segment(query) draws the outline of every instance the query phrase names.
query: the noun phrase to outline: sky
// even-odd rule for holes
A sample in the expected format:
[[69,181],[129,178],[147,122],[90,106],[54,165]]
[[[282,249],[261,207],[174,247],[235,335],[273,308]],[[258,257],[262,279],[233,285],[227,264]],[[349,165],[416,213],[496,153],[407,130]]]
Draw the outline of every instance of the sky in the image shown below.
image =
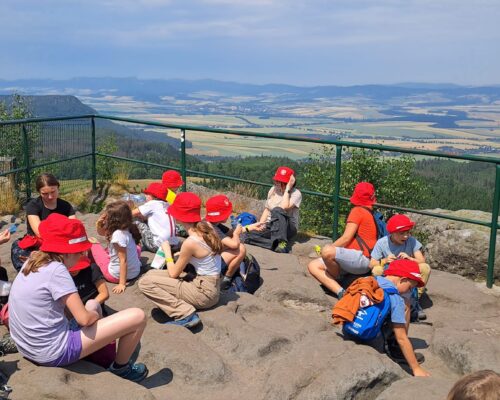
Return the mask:
[[74,77],[115,77],[203,79],[207,78],[247,83],[282,83],[305,86],[326,85],[385,84],[407,82],[453,83],[465,85],[500,84],[500,0],[198,0],[0,0],[0,78],[9,80],[35,78],[67,79]]

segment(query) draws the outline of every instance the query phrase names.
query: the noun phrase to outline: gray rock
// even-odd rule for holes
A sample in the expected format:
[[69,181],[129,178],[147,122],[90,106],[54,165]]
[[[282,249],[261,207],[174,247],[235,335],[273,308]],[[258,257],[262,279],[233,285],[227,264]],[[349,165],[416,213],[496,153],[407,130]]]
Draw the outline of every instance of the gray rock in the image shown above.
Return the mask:
[[432,377],[426,378],[407,378],[397,381],[392,384],[378,396],[377,395],[376,400],[394,400],[392,399],[405,400],[423,399],[428,400],[442,400],[446,398],[449,391],[454,384],[454,380],[450,380]]

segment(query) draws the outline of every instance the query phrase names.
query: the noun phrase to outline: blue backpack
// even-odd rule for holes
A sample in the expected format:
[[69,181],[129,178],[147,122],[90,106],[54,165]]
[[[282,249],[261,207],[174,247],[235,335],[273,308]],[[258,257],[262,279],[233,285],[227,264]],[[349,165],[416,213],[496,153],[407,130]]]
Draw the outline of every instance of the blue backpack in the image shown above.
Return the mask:
[[384,291],[384,299],[380,302],[364,308],[359,308],[352,322],[347,322],[343,324],[343,333],[355,339],[362,341],[369,341],[375,339],[381,331],[383,325],[390,313],[390,301],[389,296],[392,294],[397,294],[398,290],[395,288],[386,288]]
[[247,212],[244,212],[240,214],[235,218],[231,218],[231,225],[233,229],[239,224],[243,226],[244,227],[253,223],[257,222],[257,218],[256,216],[252,214]]
[[[368,211],[372,216],[374,220],[377,234],[376,233],[377,240],[385,236],[389,235],[384,218],[383,214],[378,211],[372,210],[366,207],[360,206],[362,208]],[[365,247],[371,255],[373,248],[369,247],[363,239],[356,233],[355,238],[359,246],[362,251]]]

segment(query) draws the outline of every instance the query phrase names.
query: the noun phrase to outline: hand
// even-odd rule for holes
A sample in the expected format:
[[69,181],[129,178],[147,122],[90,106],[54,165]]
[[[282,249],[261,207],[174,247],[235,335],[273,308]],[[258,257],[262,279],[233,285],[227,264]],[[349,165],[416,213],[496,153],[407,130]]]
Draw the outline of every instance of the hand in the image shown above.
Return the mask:
[[96,222],[97,227],[98,226],[102,226],[101,227],[103,226],[107,216],[106,215],[105,213],[102,213],[98,218]]
[[397,257],[392,254],[390,254],[386,259],[386,263],[389,263],[397,259]]
[[404,252],[401,252],[400,254],[399,252],[398,259],[411,259],[411,257],[405,253]]
[[294,184],[295,184],[296,180],[293,174],[292,176],[291,174],[289,182],[286,185],[286,190],[288,191],[292,189]]
[[431,376],[431,374],[419,366],[413,370],[413,375],[416,377],[427,377]]
[[242,225],[241,224],[237,224],[236,229],[235,227],[234,232],[236,235],[240,235],[242,233],[243,229]]
[[1,244],[5,243],[9,241],[11,237],[11,234],[9,230],[8,229],[0,233],[0,244]]
[[126,288],[126,285],[124,284],[117,284],[112,290],[112,292],[116,294],[120,294],[124,292]]
[[249,231],[264,231],[266,227],[266,222],[257,222],[255,223],[247,226],[247,227]]

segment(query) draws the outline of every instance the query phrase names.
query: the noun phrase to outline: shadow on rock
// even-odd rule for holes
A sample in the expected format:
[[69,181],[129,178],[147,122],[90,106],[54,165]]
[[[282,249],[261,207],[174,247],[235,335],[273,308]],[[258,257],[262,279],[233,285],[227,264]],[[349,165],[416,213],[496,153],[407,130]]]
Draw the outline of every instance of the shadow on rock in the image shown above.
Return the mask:
[[139,384],[148,389],[151,389],[169,384],[173,379],[173,371],[169,368],[164,368],[149,376],[143,381]]

